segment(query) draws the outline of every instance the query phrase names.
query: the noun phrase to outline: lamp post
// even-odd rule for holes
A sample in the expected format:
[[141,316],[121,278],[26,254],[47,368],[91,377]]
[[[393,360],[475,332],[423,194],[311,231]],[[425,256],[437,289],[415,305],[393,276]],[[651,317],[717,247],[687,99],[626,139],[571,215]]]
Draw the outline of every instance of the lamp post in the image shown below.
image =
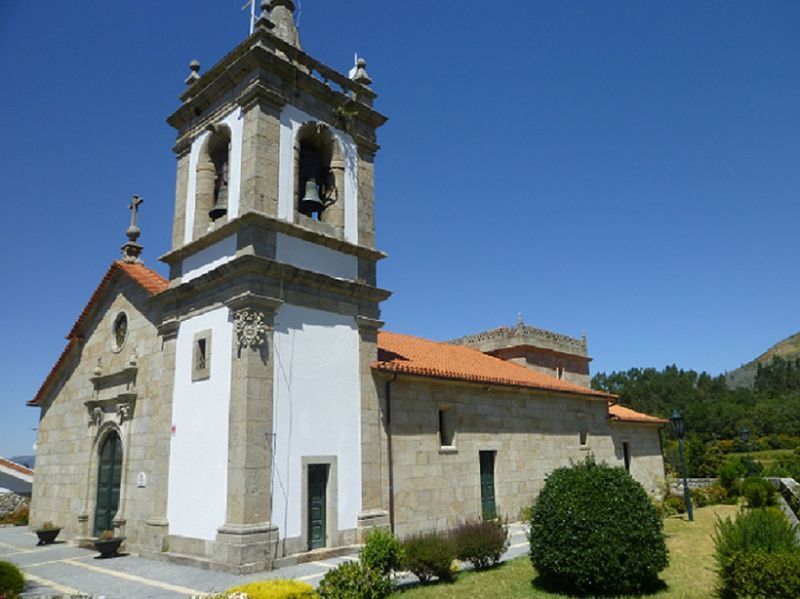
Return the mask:
[[670,419],[671,426],[679,441],[679,451],[683,478],[684,496],[689,522],[693,521],[693,511],[690,492],[687,480],[683,441],[685,430],[685,423],[683,417],[677,410],[674,410]]

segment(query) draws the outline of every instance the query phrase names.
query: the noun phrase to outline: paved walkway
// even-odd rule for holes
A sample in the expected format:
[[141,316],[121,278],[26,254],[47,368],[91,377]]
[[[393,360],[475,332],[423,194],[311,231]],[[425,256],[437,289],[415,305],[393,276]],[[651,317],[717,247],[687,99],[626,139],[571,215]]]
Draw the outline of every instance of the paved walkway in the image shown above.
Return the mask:
[[[291,578],[304,581],[316,586],[327,571],[356,556],[340,557],[283,568],[278,570],[241,576],[146,559],[133,555],[127,555],[111,559],[100,559],[95,551],[83,549],[64,543],[38,547],[36,535],[23,527],[0,528],[0,560],[13,562],[23,570],[27,581],[24,596],[28,599],[42,596],[84,594],[111,599],[173,599],[222,591],[233,586],[252,581],[274,578]],[[513,523],[510,527],[510,547],[503,560],[511,559],[527,553],[528,545],[523,526]],[[405,575],[400,582],[411,582],[417,579],[411,575]]]

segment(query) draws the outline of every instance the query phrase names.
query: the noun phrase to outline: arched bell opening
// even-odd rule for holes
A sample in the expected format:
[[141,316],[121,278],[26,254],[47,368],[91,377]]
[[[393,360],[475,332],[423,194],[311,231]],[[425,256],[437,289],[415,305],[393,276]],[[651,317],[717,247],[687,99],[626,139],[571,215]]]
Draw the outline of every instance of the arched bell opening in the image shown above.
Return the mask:
[[196,238],[207,232],[212,225],[226,216],[228,208],[228,191],[231,147],[231,131],[227,125],[214,125],[209,127],[208,136],[201,148],[198,158],[196,170],[195,193],[195,222],[194,229]]
[[302,126],[298,132],[295,145],[295,192],[297,213],[333,226],[337,233],[341,234],[344,226],[344,162],[340,147],[327,125],[316,122],[310,122]]
[[111,428],[100,441],[98,445],[96,491],[96,499],[94,509],[94,519],[93,530],[94,536],[99,536],[104,530],[115,530],[114,521],[120,506],[120,496],[122,480],[123,458],[123,450],[121,438],[116,428]]

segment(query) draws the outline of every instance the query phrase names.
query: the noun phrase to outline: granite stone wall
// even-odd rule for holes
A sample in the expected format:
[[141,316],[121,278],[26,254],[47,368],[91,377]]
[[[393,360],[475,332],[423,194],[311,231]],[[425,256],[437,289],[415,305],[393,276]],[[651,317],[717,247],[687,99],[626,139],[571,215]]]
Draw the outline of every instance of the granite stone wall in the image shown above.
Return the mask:
[[[392,384],[391,399],[395,521],[396,531],[401,537],[425,530],[451,528],[467,518],[478,518],[481,512],[479,451],[495,451],[495,495],[499,515],[516,520],[522,508],[531,504],[542,487],[547,474],[556,468],[580,461],[592,453],[598,461],[624,467],[623,443],[628,443],[631,458],[630,472],[652,495],[658,495],[663,487],[664,475],[658,428],[650,426],[613,424],[609,420],[605,401],[483,385],[407,377],[401,377]],[[452,447],[441,447],[438,428],[440,408],[448,411],[455,430]],[[585,444],[581,444],[581,432],[585,432]]]
[[[31,507],[31,525],[35,527],[49,520],[65,528],[61,538],[78,540],[93,536],[99,449],[104,438],[113,430],[120,434],[123,450],[121,496],[116,521],[117,532],[128,536],[128,548],[156,544],[160,550],[160,536],[148,537],[148,520],[158,525],[165,515],[170,431],[172,374],[170,353],[175,351],[172,342],[158,336],[147,292],[121,275],[117,283],[97,308],[96,316],[90,319],[84,332],[85,340],[61,371],[61,377],[43,402],[39,427],[36,470]],[[128,332],[126,342],[119,351],[114,351],[113,320],[122,310],[128,315]]]

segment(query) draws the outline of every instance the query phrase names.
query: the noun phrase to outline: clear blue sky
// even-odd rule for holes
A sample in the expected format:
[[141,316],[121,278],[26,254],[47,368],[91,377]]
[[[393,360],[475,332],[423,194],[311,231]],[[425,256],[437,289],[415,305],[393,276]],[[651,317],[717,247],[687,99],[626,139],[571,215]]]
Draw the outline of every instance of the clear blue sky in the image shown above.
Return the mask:
[[[442,340],[514,322],[519,311],[530,324],[574,335],[587,331],[594,372],[671,364],[718,373],[734,368],[800,328],[800,201],[800,1],[614,2],[303,0],[299,26],[305,50],[330,65],[346,71],[355,51],[365,57],[379,97],[377,107],[392,119],[380,132],[377,178],[377,244],[390,255],[380,266],[379,283],[395,293],[383,306],[388,329]],[[248,24],[241,0],[102,2],[31,2],[0,0],[0,116],[3,211],[0,243],[3,289],[0,317],[0,456],[30,452],[39,411],[26,407],[64,346],[64,337],[123,242],[131,194],[144,196],[141,219],[146,262],[164,272],[156,258],[168,249],[174,194],[174,133],[163,119],[177,107],[189,60],[199,58],[205,70],[246,36]]]

